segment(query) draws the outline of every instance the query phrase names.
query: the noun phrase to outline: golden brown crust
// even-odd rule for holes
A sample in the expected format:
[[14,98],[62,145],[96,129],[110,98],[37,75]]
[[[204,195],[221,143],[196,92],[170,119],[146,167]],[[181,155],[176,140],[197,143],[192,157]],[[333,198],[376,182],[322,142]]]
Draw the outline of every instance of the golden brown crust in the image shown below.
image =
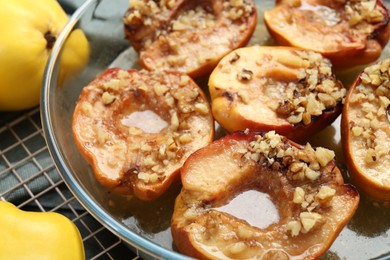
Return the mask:
[[72,124],[72,132],[79,150],[91,165],[98,181],[102,184],[115,192],[126,194],[132,194],[143,200],[151,200],[160,196],[178,176],[179,170],[187,157],[193,152],[211,142],[214,136],[214,124],[207,98],[203,92],[188,76],[179,73],[153,72],[131,70],[127,71],[115,68],[107,70],[83,89],[74,112]]
[[124,21],[126,37],[140,54],[140,62],[143,67],[149,70],[159,69],[183,72],[195,78],[209,73],[223,56],[232,50],[243,46],[248,42],[254,31],[257,21],[256,6],[252,0],[225,1],[221,0],[214,1],[206,0],[200,1],[178,0],[165,1],[140,0],[131,2],[131,6],[124,17]]
[[378,59],[390,36],[389,12],[382,0],[362,1],[300,0],[285,0],[277,2],[277,6],[273,9],[264,13],[264,21],[270,33],[276,40],[279,44],[304,48],[322,53],[326,57],[330,59],[336,68],[342,69],[370,63]]
[[389,135],[390,137],[390,124],[388,119],[390,99],[390,90],[387,83],[389,78],[388,70],[390,63],[390,59],[386,59],[368,67],[364,71],[359,74],[350,88],[343,109],[341,128],[341,135],[344,155],[349,172],[352,179],[358,188],[369,198],[386,206],[390,205],[390,183],[389,178],[390,156],[389,152],[390,148]]
[[[342,176],[333,159],[334,152],[321,148],[313,148],[309,145],[301,146],[272,132],[265,133],[246,131],[228,135],[197,151],[188,158],[181,170],[183,188],[176,200],[171,226],[172,236],[179,251],[193,257],[204,259],[243,259],[275,257],[281,259],[292,257],[315,259],[327,250],[342,229],[354,214],[359,202],[359,194],[352,186],[344,184]],[[261,228],[222,210],[220,207],[249,190],[267,193],[278,210],[279,219],[266,227]],[[259,212],[266,209],[252,201],[242,201],[248,207],[258,207]]]

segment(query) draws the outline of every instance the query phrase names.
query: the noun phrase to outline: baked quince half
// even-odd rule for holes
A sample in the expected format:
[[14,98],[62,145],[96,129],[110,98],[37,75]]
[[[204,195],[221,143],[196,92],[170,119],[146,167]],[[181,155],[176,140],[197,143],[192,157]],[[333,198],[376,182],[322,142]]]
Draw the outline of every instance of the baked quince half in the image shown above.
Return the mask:
[[384,205],[390,206],[390,123],[389,119],[390,115],[390,59],[386,59],[364,69],[350,88],[346,99],[342,115],[342,121],[341,130],[344,155],[350,175],[352,179],[360,190],[371,199]]
[[[228,135],[197,151],[189,157],[182,168],[181,173],[183,187],[176,200],[171,225],[171,229],[174,241],[179,251],[192,257],[203,259],[315,259],[326,251],[353,215],[358,205],[359,195],[353,187],[343,182],[342,176],[335,163],[333,151],[320,147],[314,148],[308,144],[301,146],[274,132],[263,132],[243,131]],[[242,218],[236,216],[248,208],[259,212],[257,219],[261,222],[269,213],[267,204],[255,199],[243,199],[237,204],[236,212],[226,210],[228,205],[249,191],[266,194],[276,209],[272,221],[264,227],[247,221],[248,213]]]
[[74,111],[72,129],[75,141],[81,153],[91,165],[98,181],[102,184],[115,192],[123,194],[132,194],[143,200],[151,200],[160,196],[170,185],[174,180],[179,178],[179,169],[190,154],[211,142],[214,136],[214,125],[208,101],[203,92],[187,75],[178,73],[154,72],[131,70],[127,71],[117,68],[113,68],[104,72],[87,86],[83,88]]
[[366,0],[362,1],[344,0],[339,1],[329,0],[279,0],[274,8],[264,13],[264,21],[270,33],[276,40],[279,44],[299,47],[322,53],[326,57],[330,59],[335,67],[342,69],[370,63],[378,59],[390,36],[389,11],[382,0]]
[[252,0],[236,0],[232,1],[224,0],[205,0],[201,1],[179,0],[168,1],[164,0],[135,0],[130,2],[130,6],[123,19],[126,37],[135,49],[139,52],[141,65],[148,70],[153,70],[157,69],[179,71],[187,74],[194,78],[209,73],[221,58],[232,50],[243,46],[248,42],[254,31],[257,21],[257,14],[255,5]]
[[275,47],[254,46],[237,49],[224,57],[210,75],[209,82],[209,88],[212,101],[212,113],[221,126],[230,132],[248,129],[269,131],[273,130],[297,142],[305,141],[311,135],[319,131],[334,121],[342,111],[342,102],[346,94],[346,90],[333,74],[330,61],[322,57],[319,53],[291,47]]

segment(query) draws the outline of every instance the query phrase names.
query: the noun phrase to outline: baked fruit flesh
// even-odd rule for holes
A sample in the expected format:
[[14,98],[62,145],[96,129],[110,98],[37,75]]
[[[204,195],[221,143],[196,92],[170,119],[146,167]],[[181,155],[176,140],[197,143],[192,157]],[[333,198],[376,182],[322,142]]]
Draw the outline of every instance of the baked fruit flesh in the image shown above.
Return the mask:
[[349,90],[345,103],[342,115],[341,133],[344,155],[350,176],[358,188],[367,196],[374,201],[384,205],[390,206],[390,125],[389,117],[390,101],[390,59],[385,59],[364,69],[357,78]]
[[209,89],[212,102],[212,112],[214,117],[222,127],[231,132],[248,129],[269,131],[273,130],[295,141],[304,142],[312,135],[318,132],[330,124],[341,114],[342,104],[346,91],[341,82],[337,80],[332,72],[331,64],[328,59],[323,58],[319,53],[291,47],[279,47],[253,46],[238,49],[226,55],[212,72],[209,79]]
[[202,90],[186,75],[178,73],[154,72],[131,70],[127,71],[117,68],[112,68],[105,71],[87,86],[83,88],[74,111],[72,126],[73,136],[81,153],[91,165],[94,173],[99,182],[115,192],[123,194],[132,194],[143,200],[151,200],[160,196],[170,185],[174,180],[179,178],[179,170],[187,157],[196,150],[210,143],[214,137],[214,124],[209,104]]
[[326,57],[330,59],[335,67],[339,69],[343,69],[373,62],[378,59],[390,36],[389,11],[382,0],[370,0],[364,1],[342,0],[338,1],[330,0],[279,0],[274,8],[264,13],[264,20],[269,32],[279,44],[304,48],[322,53]]
[[141,66],[149,70],[155,69],[179,71],[187,74],[194,78],[209,73],[220,59],[232,50],[243,46],[248,42],[254,31],[257,21],[256,6],[252,0],[235,0],[231,1],[211,0],[192,1],[188,0],[135,0],[130,2],[130,7],[123,18],[126,37],[139,54]]
[[[359,203],[359,195],[353,187],[343,183],[343,178],[335,163],[334,152],[320,147],[314,148],[308,144],[301,146],[273,132],[256,132],[245,130],[228,135],[197,151],[189,157],[181,169],[182,189],[176,200],[171,225],[172,236],[179,251],[189,256],[201,259],[315,259],[326,251],[353,215]],[[278,219],[264,228],[249,224],[246,220],[220,210],[225,204],[249,190],[268,194],[277,209]],[[266,208],[257,201],[246,200],[241,203],[261,211],[260,218],[267,215]]]

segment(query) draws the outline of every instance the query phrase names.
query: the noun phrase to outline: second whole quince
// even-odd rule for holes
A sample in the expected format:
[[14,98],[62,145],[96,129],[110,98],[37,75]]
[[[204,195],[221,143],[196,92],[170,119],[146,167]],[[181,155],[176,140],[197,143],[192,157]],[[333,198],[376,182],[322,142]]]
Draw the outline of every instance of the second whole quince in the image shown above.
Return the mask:
[[[14,111],[32,108],[39,104],[42,81],[46,64],[54,44],[61,31],[69,20],[67,15],[57,1],[53,0],[39,0],[35,1],[27,0],[0,0],[0,107],[0,111]],[[62,52],[60,70],[60,78],[72,75],[81,70],[87,63],[89,55],[89,44],[84,34],[80,29],[76,29],[70,35],[66,41]]]
[[0,200],[0,227],[1,231],[0,242],[0,259],[21,259],[38,260],[47,259],[66,260],[70,259],[75,260],[85,260],[85,252],[81,234],[77,227],[72,221],[62,214],[54,212],[41,212],[25,211],[18,208],[12,203]]

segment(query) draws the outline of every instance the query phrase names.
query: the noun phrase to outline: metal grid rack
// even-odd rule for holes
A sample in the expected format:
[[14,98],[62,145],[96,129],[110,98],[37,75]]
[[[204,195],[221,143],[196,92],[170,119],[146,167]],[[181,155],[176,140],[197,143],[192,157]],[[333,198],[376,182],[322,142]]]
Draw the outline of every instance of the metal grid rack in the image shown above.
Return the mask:
[[0,114],[0,136],[0,195],[1,199],[11,202],[19,208],[23,210],[48,212],[49,211],[57,212],[64,215],[73,221],[78,228],[82,236],[86,255],[86,259],[139,259],[138,252],[134,253],[120,239],[99,223],[85,210],[68,189],[64,182],[59,175],[50,155],[42,132],[39,108],[19,114],[13,119],[3,122],[5,116]]

